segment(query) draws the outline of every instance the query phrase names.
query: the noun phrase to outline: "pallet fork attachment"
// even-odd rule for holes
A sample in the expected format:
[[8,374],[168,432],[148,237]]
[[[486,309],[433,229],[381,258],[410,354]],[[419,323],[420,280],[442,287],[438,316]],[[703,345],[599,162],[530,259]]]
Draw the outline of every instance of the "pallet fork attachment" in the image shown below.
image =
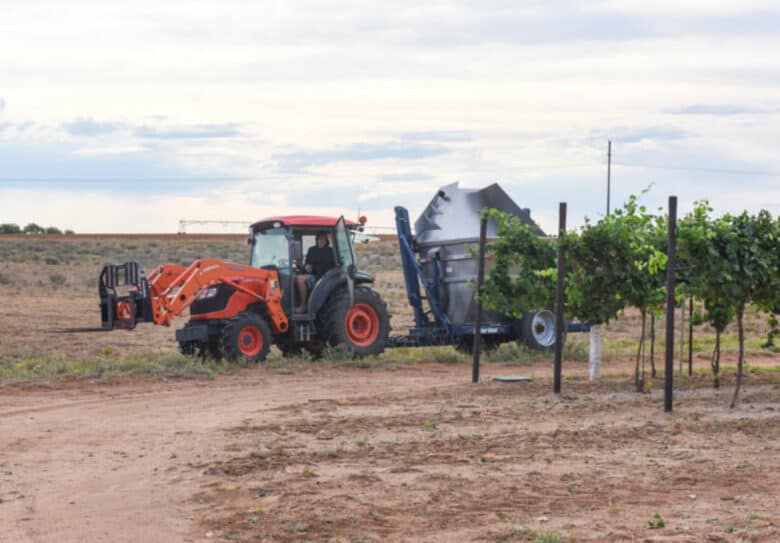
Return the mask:
[[[104,265],[99,278],[99,286],[101,317],[101,328],[106,329],[133,329],[139,321],[152,321],[152,310],[148,282],[144,276],[142,267],[136,262],[129,262],[121,265]],[[120,295],[116,287],[126,287],[129,291],[124,295]]]

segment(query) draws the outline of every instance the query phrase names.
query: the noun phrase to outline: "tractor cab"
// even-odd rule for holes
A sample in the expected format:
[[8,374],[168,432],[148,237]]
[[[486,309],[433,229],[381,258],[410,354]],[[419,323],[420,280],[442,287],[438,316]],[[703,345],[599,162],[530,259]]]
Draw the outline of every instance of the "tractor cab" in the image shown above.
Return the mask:
[[[355,232],[362,230],[363,222],[354,222],[342,218],[296,215],[298,216],[277,216],[262,219],[252,225],[250,243],[250,263],[252,267],[277,271],[282,289],[282,306],[288,315],[294,315],[294,307],[306,304],[308,310],[300,320],[310,320],[335,287],[348,281],[363,283],[373,282],[373,278],[366,274],[357,272],[356,261],[353,248]],[[316,243],[317,233],[327,231],[329,240],[328,245],[334,254],[335,267],[317,279],[315,284],[307,292],[308,301],[298,300],[294,284],[296,275],[307,273],[304,268],[306,254]]]

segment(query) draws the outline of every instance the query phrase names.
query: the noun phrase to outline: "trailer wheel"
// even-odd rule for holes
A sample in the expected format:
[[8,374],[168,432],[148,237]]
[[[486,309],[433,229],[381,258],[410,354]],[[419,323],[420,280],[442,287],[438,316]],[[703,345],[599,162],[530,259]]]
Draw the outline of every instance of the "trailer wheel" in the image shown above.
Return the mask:
[[227,359],[233,361],[243,359],[259,362],[266,360],[272,341],[272,337],[269,326],[263,318],[253,313],[244,312],[229,320],[222,332],[222,351]]
[[522,337],[523,342],[529,347],[536,350],[548,350],[553,348],[555,344],[555,314],[547,309],[539,312],[531,312],[525,313],[521,321]]
[[345,344],[348,350],[355,356],[377,355],[383,352],[390,330],[389,317],[385,303],[376,292],[365,287],[356,286],[354,290],[354,304],[349,307],[349,297],[346,290],[340,289],[334,293],[324,307],[323,334],[331,346]]

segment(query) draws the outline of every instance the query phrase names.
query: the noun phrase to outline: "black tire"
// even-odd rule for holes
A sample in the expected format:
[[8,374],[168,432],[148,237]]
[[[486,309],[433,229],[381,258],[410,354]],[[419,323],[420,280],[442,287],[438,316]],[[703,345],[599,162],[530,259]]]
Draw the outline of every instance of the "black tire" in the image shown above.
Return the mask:
[[244,312],[229,320],[222,330],[222,338],[221,345],[224,356],[231,361],[243,359],[255,362],[261,362],[266,359],[272,342],[272,336],[269,326],[261,316],[253,313]]
[[333,292],[328,300],[321,310],[320,328],[322,336],[331,347],[344,344],[353,355],[358,357],[381,354],[384,350],[390,330],[390,317],[387,311],[386,303],[382,301],[378,293],[366,287],[354,286],[354,304],[350,308],[348,290],[340,288]]
[[550,311],[544,310],[537,312],[528,312],[524,314],[521,321],[522,341],[531,349],[543,351],[552,350],[555,346],[555,315]]

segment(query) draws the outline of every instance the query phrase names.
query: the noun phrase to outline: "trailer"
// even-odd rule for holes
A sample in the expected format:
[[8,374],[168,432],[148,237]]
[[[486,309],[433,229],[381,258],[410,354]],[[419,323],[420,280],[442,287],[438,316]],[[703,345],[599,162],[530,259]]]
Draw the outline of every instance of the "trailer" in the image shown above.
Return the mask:
[[[529,209],[519,207],[497,183],[478,189],[462,189],[456,182],[440,189],[414,224],[414,233],[407,208],[395,207],[395,219],[408,301],[413,310],[415,325],[404,336],[392,336],[388,339],[392,345],[453,345],[464,350],[470,350],[474,339],[477,305],[474,286],[477,269],[476,249],[479,241],[480,214],[483,209],[495,209],[517,217],[541,236],[546,234],[533,220]],[[510,341],[519,341],[534,349],[551,349],[555,342],[555,314],[546,308],[529,308],[519,320],[493,311],[484,311],[479,332],[482,336],[482,345],[489,349]],[[491,240],[497,237],[495,220],[489,219],[487,226],[487,239]],[[585,326],[575,323],[567,323],[567,331],[585,331]]]

